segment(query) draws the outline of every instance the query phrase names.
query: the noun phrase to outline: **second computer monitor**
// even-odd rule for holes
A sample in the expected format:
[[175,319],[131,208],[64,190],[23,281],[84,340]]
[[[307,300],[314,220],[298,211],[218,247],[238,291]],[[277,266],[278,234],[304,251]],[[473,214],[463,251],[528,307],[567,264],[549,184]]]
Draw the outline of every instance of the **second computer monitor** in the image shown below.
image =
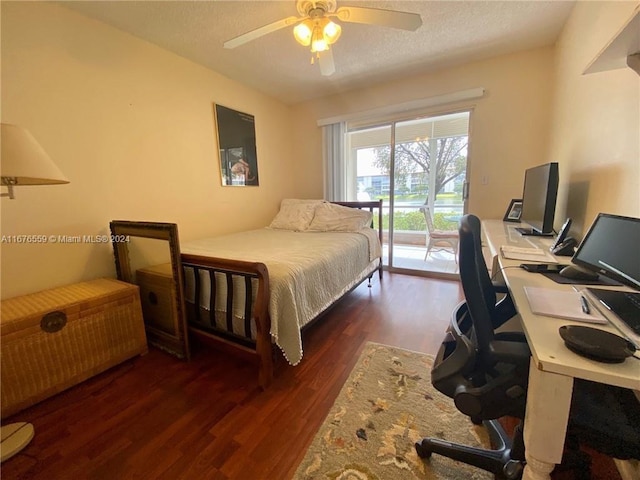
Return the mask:
[[532,230],[528,233],[535,235],[552,235],[555,210],[559,179],[558,166],[558,162],[553,162],[538,166],[526,169],[523,193],[521,221],[530,225]]
[[640,258],[638,252],[638,244],[640,244],[640,218],[630,217],[600,213],[592,224],[571,261],[578,265],[618,281],[633,288],[640,290]]

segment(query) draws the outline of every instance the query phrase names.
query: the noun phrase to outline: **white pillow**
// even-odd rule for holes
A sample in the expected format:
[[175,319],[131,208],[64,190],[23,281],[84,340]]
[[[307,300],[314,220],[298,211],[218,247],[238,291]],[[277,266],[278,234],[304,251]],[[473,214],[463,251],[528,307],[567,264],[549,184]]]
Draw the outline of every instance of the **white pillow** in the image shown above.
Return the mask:
[[313,219],[316,206],[322,202],[322,200],[310,200],[284,199],[281,203],[281,207],[278,213],[269,226],[269,228],[276,229],[280,229],[296,231],[303,231],[308,228]]
[[321,199],[300,199],[286,198],[281,201],[281,206],[285,205],[304,204],[311,204],[318,205],[316,204],[326,203],[326,201]]
[[362,210],[329,203],[323,203],[316,206],[315,214],[311,223],[308,228],[309,231],[357,231],[366,227],[370,227],[373,214],[369,211]]

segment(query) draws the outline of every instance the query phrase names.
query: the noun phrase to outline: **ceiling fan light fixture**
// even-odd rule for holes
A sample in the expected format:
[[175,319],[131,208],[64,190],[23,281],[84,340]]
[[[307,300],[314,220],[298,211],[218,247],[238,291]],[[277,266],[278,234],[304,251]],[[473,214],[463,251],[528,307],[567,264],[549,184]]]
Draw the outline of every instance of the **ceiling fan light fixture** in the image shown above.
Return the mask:
[[[297,42],[306,47],[310,47],[312,54],[311,63],[318,59],[322,76],[329,76],[335,72],[335,66],[330,45],[335,44],[341,35],[341,22],[384,26],[403,30],[414,31],[422,25],[422,20],[419,14],[394,10],[388,10],[370,7],[348,6],[337,8],[337,0],[296,0],[296,6],[299,16],[290,16],[249,31],[225,42],[224,47],[230,49],[238,47],[258,38],[287,27],[293,27],[293,35]],[[338,19],[338,23],[334,23],[331,19]]]
[[316,25],[313,30],[311,44],[311,52],[315,53],[316,52],[320,52],[328,50],[329,46],[329,42],[326,39],[323,33],[323,29],[318,25]]
[[329,46],[337,41],[341,34],[341,26],[324,17],[313,20],[314,23],[311,38],[311,50],[313,53],[325,51],[329,50]]
[[293,30],[294,36],[297,42],[304,46],[309,46],[311,43],[312,34],[314,27],[313,23],[310,19],[306,19],[298,24]]
[[341,26],[327,19],[327,23],[325,25],[323,29],[323,33],[324,37],[329,44],[333,44],[337,41],[341,34]]

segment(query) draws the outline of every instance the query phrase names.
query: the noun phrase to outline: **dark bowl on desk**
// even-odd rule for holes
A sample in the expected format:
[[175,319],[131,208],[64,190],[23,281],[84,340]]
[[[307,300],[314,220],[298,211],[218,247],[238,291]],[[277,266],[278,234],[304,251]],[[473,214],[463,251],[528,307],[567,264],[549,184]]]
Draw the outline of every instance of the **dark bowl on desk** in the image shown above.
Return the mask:
[[624,338],[606,331],[591,327],[575,325],[564,325],[559,328],[559,332],[567,347],[572,351],[580,355],[597,361],[609,363],[621,363],[628,357],[633,355],[636,351],[635,346],[630,342]]

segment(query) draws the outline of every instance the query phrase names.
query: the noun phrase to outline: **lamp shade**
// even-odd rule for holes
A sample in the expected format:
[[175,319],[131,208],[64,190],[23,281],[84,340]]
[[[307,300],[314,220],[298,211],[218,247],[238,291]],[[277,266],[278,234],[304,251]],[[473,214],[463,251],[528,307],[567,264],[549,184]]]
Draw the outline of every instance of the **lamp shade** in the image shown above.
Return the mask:
[[295,39],[303,46],[309,46],[311,42],[311,38],[313,29],[313,23],[310,19],[306,19],[297,25],[293,30]]
[[328,44],[332,44],[337,41],[341,34],[341,26],[331,21],[327,21],[323,28],[323,34]]
[[70,183],[32,135],[26,130],[16,125],[1,123],[1,142],[0,173],[2,184],[6,185],[10,184],[15,186],[24,185],[38,185],[61,184]]

